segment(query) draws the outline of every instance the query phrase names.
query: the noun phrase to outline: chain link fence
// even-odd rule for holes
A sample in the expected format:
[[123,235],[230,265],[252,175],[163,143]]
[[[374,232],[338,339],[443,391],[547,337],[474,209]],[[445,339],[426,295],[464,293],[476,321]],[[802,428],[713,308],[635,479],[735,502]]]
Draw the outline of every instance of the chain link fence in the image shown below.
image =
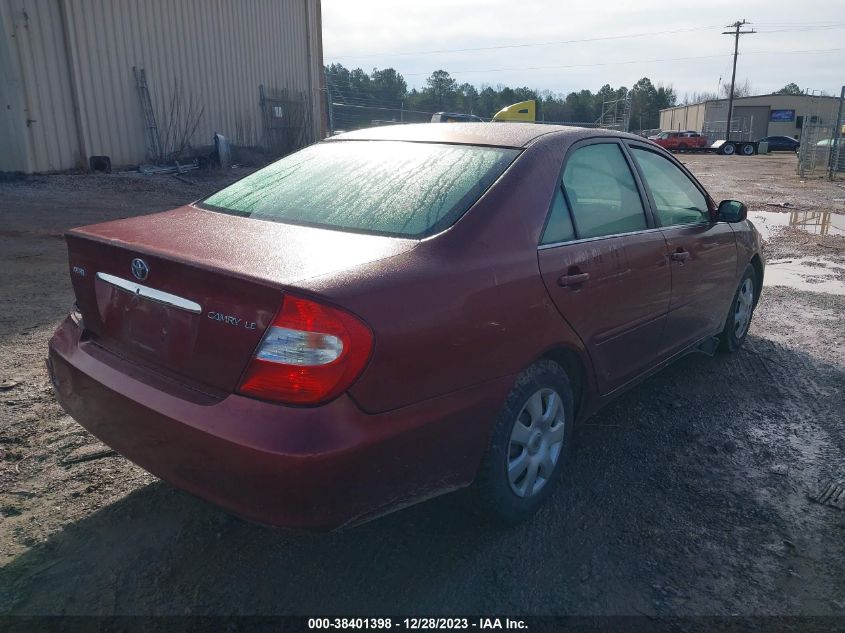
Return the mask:
[[825,175],[829,173],[838,174],[845,172],[845,152],[842,152],[842,139],[836,140],[837,125],[805,124],[802,129],[801,142],[798,154],[798,172],[800,176]]
[[836,120],[827,124],[805,123],[802,129],[801,142],[798,154],[798,172],[800,176],[820,176],[827,175],[830,179],[841,178],[845,172],[845,114],[845,87],[843,87],[840,97],[840,103]]
[[[747,141],[758,140],[752,138],[752,133],[754,122],[754,116],[739,116],[733,118],[731,122],[731,133],[730,138],[734,141]],[[701,134],[707,138],[709,145],[718,140],[726,140],[728,137],[726,132],[727,128],[727,120],[719,121],[706,121],[702,128]]]

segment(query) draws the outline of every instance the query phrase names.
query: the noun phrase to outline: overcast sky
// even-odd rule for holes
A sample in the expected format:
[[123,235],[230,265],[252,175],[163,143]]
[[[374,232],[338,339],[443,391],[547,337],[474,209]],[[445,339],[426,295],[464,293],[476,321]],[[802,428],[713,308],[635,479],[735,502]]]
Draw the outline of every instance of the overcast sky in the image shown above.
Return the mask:
[[[630,86],[644,75],[656,83],[673,84],[680,100],[687,93],[718,90],[719,80],[729,82],[734,38],[721,34],[725,25],[744,18],[760,33],[741,37],[737,80],[749,79],[755,92],[771,92],[793,81],[803,88],[837,94],[845,81],[845,0],[697,0],[639,0],[562,2],[558,0],[426,0],[410,2],[395,0],[322,0],[324,57],[326,64],[338,62],[350,68],[396,67],[411,87],[424,87],[426,77],[435,69],[447,70],[461,83],[520,86],[566,93],[586,88],[595,91],[605,83]],[[512,47],[456,52],[455,48]],[[602,41],[562,43],[558,41],[610,38]],[[826,49],[840,50],[821,53],[794,52]],[[455,52],[421,53],[448,50]]]

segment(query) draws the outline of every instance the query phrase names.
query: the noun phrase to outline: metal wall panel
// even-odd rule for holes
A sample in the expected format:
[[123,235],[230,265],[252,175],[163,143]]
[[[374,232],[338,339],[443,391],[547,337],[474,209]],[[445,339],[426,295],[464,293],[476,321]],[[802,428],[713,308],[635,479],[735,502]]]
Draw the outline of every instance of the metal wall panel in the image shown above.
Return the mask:
[[[204,109],[192,142],[196,145],[209,144],[215,131],[247,146],[258,143],[262,128],[258,87],[263,84],[271,91],[287,90],[293,95],[310,97],[311,106],[319,105],[319,94],[314,92],[314,81],[323,64],[313,56],[311,41],[319,42],[320,36],[309,17],[318,3],[311,0],[108,0],[61,0],[66,6],[72,68],[79,87],[81,122],[86,144],[85,155],[109,154],[115,164],[129,164],[145,159],[144,128],[132,67],[144,67],[159,128],[163,134],[171,118],[180,119],[179,129],[187,123],[186,108],[191,101]],[[181,105],[181,116],[173,117],[174,96]]]
[[[319,0],[0,0],[3,21],[14,25],[28,118],[38,121],[30,125],[28,172],[71,168],[86,163],[90,155],[110,155],[113,165],[129,165],[147,160],[142,112],[132,67],[144,68],[158,125],[162,135],[171,119],[180,121],[180,129],[188,122],[187,106],[190,101],[203,111],[191,143],[195,146],[209,145],[216,131],[242,144],[258,144],[263,129],[259,101],[259,84],[274,92],[286,90],[294,97],[304,96],[309,102],[309,140],[315,140],[320,131],[320,76],[322,72]],[[173,113],[176,102],[182,107],[178,117]]]
[[69,78],[64,33],[60,5],[54,0],[4,0],[0,6],[8,48],[11,53],[11,63],[16,66],[11,72],[19,77],[17,98],[23,106],[23,111],[12,121],[25,141],[27,149],[19,168],[23,171],[49,171],[75,167],[79,161],[77,128],[75,124],[72,93]]
[[13,46],[15,42],[12,18],[5,5],[0,5],[0,171],[26,171],[28,167],[28,148],[25,136],[25,126],[22,122],[26,120],[27,116],[22,98],[23,93],[16,51]]
[[660,128],[664,130],[684,131],[682,130],[701,131],[704,121],[705,103],[680,106],[660,111]]

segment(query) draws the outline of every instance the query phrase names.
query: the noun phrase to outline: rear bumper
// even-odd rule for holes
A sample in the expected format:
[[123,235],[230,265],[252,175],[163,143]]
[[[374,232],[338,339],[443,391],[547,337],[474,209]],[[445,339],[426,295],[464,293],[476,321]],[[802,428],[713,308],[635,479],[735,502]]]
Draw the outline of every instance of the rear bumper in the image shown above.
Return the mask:
[[110,361],[93,343],[80,341],[81,331],[69,318],[59,327],[49,344],[49,364],[59,403],[79,423],[111,447],[156,476],[247,519],[263,523],[296,528],[329,529],[366,519],[468,484],[473,480],[496,416],[513,381],[508,377],[376,416],[365,413],[346,395],[318,408],[292,408],[232,395],[220,400],[204,399],[175,384],[164,390],[154,376],[116,357]]

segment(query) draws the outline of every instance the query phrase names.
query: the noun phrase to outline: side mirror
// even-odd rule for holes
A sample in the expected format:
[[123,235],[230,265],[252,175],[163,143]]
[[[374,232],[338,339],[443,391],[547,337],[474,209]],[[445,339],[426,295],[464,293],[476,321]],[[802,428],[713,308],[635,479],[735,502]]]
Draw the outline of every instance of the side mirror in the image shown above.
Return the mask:
[[734,200],[724,200],[718,204],[718,213],[719,221],[734,223],[744,221],[747,217],[747,207],[741,202]]

